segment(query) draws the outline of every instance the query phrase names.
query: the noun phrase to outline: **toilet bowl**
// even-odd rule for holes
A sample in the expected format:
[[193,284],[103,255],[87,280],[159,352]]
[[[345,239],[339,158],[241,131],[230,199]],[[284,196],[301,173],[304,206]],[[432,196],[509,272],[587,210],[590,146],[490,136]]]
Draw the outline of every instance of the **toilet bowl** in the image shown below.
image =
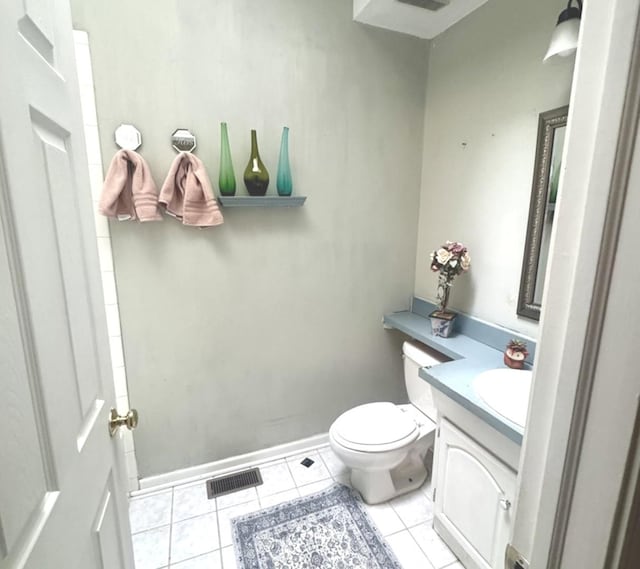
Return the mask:
[[436,418],[430,386],[418,376],[419,367],[429,367],[448,360],[445,356],[426,347],[405,342],[403,346],[405,377],[410,403],[402,405],[386,402],[369,403],[349,409],[336,419],[329,430],[330,447],[338,457],[351,471],[351,483],[368,504],[380,503],[420,487],[428,477],[427,455],[435,440]]

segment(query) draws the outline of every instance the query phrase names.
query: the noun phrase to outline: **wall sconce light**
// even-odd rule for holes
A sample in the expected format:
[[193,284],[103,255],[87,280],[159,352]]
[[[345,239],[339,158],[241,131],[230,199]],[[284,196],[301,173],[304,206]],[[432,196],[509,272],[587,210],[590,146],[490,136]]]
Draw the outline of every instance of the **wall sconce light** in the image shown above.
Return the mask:
[[544,58],[544,62],[555,55],[566,57],[576,52],[577,47],[582,9],[582,0],[576,0],[577,7],[572,6],[573,0],[569,0],[567,7],[560,14],[550,42],[549,48]]

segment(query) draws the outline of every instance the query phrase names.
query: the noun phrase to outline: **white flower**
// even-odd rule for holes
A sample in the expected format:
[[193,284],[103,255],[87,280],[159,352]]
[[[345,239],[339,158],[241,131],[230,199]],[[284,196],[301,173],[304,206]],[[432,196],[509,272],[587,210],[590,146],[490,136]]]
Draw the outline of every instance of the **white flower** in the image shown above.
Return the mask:
[[470,267],[470,257],[468,253],[466,253],[461,257],[460,261],[463,271],[467,271]]
[[453,259],[449,263],[452,268],[455,268],[457,264],[457,260]]
[[451,257],[451,253],[445,249],[441,248],[437,251],[436,255],[437,261],[442,265],[446,264],[449,260]]

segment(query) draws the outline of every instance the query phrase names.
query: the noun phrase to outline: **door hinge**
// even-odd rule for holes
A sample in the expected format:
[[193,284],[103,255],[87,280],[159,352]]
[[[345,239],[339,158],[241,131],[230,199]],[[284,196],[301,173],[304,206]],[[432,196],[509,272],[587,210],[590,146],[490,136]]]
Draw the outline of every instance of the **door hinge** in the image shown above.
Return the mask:
[[511,544],[507,544],[505,559],[505,565],[506,569],[529,569],[529,563]]
[[433,501],[435,504],[436,498],[437,488],[434,487],[433,492]]

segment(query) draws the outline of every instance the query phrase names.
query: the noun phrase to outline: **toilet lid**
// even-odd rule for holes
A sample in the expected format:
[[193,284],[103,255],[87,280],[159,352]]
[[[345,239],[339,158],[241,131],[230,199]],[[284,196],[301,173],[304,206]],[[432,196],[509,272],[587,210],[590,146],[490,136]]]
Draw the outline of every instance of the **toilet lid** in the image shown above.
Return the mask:
[[383,451],[401,447],[415,440],[419,433],[419,428],[411,416],[392,403],[386,402],[377,402],[359,406],[349,410],[338,417],[332,427],[333,435],[345,446],[356,450]]

